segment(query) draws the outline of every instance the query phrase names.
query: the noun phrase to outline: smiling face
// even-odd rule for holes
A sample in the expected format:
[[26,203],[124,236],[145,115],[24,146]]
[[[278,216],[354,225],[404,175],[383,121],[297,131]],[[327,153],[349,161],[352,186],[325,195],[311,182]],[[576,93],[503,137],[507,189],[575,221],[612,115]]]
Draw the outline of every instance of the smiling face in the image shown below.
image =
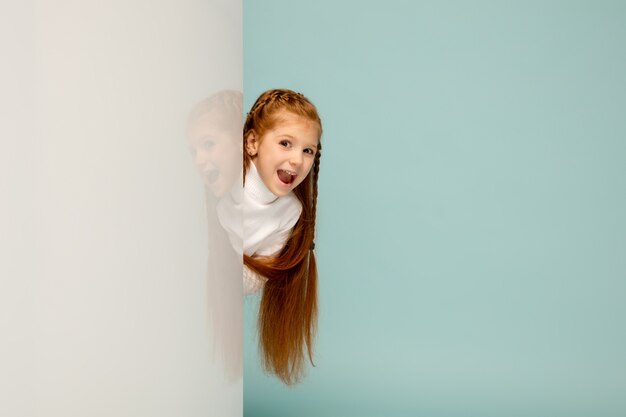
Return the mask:
[[237,136],[236,130],[227,130],[217,122],[221,119],[216,120],[210,116],[197,119],[191,127],[189,138],[190,149],[196,166],[206,186],[215,196],[220,197],[228,190],[237,177],[241,168],[241,152],[240,141],[241,136]]
[[319,143],[319,129],[317,124],[303,117],[287,111],[281,111],[277,116],[278,121],[273,129],[267,131],[260,137],[256,137],[254,132],[250,133],[246,139],[246,150],[251,157],[260,176],[264,183],[271,192],[278,197],[285,196],[304,180],[312,168]]

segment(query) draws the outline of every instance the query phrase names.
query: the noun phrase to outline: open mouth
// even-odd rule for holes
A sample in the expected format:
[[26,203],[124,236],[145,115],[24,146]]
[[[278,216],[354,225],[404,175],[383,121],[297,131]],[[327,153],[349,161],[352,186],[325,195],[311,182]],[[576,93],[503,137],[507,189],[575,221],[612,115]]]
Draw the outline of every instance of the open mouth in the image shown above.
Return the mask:
[[286,185],[291,185],[295,180],[298,174],[292,171],[291,171],[279,169],[277,172],[279,178],[282,183]]
[[207,184],[212,185],[216,182],[220,175],[220,171],[217,169],[213,169],[215,170],[210,170],[205,176]]

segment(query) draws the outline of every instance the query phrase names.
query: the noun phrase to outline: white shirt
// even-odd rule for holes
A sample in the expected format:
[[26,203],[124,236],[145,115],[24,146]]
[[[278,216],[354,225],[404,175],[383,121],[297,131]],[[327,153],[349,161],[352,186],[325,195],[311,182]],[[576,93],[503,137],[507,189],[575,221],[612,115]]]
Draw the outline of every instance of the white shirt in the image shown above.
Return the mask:
[[[217,205],[217,212],[219,221],[226,231],[233,247],[238,254],[252,256],[272,256],[281,250],[291,234],[291,230],[298,220],[302,211],[302,207],[300,202],[293,192],[279,198],[271,192],[263,182],[259,175],[255,165],[251,163],[247,173],[245,185],[242,191],[243,171],[239,179],[233,186],[230,191],[221,198]],[[261,289],[266,279],[251,271],[244,264],[244,294],[251,294]]]

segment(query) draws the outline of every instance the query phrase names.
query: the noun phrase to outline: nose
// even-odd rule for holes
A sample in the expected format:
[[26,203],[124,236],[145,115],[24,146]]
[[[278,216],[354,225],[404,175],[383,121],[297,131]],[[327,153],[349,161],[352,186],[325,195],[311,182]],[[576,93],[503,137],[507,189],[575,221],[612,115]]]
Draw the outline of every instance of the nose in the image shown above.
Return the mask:
[[209,155],[204,151],[200,149],[197,149],[195,155],[194,162],[198,165],[204,165],[209,159]]
[[290,157],[290,161],[291,165],[295,166],[299,166],[302,164],[303,160],[302,152],[300,151],[293,151]]

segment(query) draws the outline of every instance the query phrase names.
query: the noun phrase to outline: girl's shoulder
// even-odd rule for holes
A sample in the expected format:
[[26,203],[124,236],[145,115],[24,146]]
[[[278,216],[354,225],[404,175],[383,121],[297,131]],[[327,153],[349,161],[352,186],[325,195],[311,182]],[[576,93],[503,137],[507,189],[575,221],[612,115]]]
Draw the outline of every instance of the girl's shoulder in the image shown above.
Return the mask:
[[283,197],[279,197],[276,202],[280,201],[285,215],[283,219],[282,225],[288,225],[288,227],[292,227],[299,218],[301,214],[303,209],[302,204],[295,194],[291,192]]

